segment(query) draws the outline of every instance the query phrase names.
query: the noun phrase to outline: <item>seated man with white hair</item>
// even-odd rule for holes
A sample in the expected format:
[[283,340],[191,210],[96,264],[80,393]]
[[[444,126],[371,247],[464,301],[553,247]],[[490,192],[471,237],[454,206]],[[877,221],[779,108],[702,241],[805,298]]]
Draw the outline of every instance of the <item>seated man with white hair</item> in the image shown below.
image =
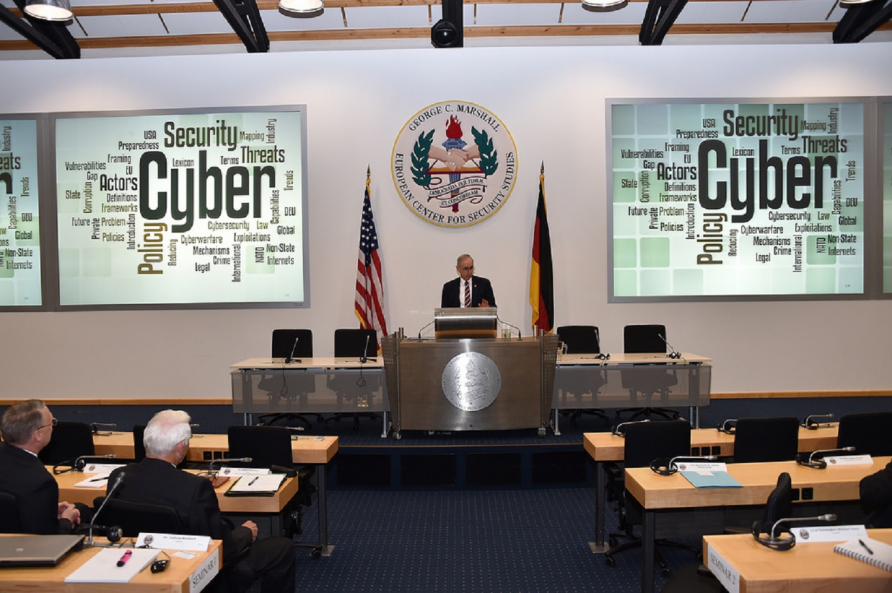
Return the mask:
[[262,591],[266,593],[295,592],[295,554],[293,544],[288,538],[276,537],[257,540],[257,525],[250,520],[235,528],[230,522],[222,517],[215,491],[209,479],[180,470],[176,466],[185,458],[191,436],[190,417],[185,411],[165,410],[156,414],[146,426],[144,437],[146,456],[143,460],[112,472],[108,484],[114,484],[119,471],[126,473],[114,497],[127,501],[168,506],[176,510],[187,534],[208,536],[222,541],[224,565],[231,561],[247,547],[248,552],[232,569],[230,586],[240,591],[247,590],[256,578],[262,578]]

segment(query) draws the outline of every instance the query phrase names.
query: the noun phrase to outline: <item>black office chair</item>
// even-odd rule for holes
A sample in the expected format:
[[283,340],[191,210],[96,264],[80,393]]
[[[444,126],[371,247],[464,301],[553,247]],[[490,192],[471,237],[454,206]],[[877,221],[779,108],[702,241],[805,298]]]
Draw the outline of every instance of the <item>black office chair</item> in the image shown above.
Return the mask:
[[[663,399],[668,398],[669,388],[677,384],[678,380],[674,371],[659,372],[652,369],[639,369],[631,368],[621,374],[623,387],[630,390],[633,400],[637,400],[639,393],[645,401],[659,393]],[[624,353],[667,353],[666,330],[664,325],[648,324],[650,325],[629,325],[624,327]],[[631,413],[630,419],[659,417],[666,419],[679,419],[678,411],[667,408],[646,406],[646,407],[618,409],[616,413],[617,422],[620,422],[622,413]]]
[[143,424],[136,424],[133,428],[134,450],[134,459],[137,463],[143,460],[146,454],[144,443],[144,433],[147,426]]
[[39,452],[38,456],[45,465],[56,465],[69,461],[73,463],[75,459],[82,456],[95,455],[92,427],[88,424],[80,422],[58,422],[53,431],[50,443]]
[[0,491],[0,533],[22,533],[22,529],[19,517],[19,506],[16,497],[11,493]]
[[285,528],[289,537],[302,532],[303,507],[312,506],[312,494],[317,490],[311,481],[315,471],[314,466],[296,466],[293,461],[291,431],[284,427],[262,426],[241,426],[235,425],[228,428],[229,458],[251,457],[252,461],[245,463],[232,463],[233,466],[264,468],[269,468],[279,472],[296,475],[299,479],[298,492],[292,501],[297,507],[290,509],[292,523]]
[[[376,331],[372,329],[336,329],[334,335],[334,357],[339,358],[375,358],[377,354],[377,338]],[[355,376],[335,374],[328,377],[327,386],[338,394],[339,398],[355,393],[357,380]],[[328,419],[338,421],[342,418],[348,417],[352,419],[354,430],[358,429],[362,417],[374,419],[381,418],[378,414],[370,412],[355,412],[351,413],[336,413]]]
[[[271,401],[305,399],[307,394],[316,392],[316,376],[312,374],[286,374],[283,369],[281,374],[266,376],[259,381],[258,388],[267,391]],[[277,329],[272,331],[271,354],[272,358],[295,359],[313,358],[313,335],[311,329]],[[286,423],[295,419],[307,428],[311,427],[312,423],[308,417],[312,417],[321,423],[324,419],[320,414],[306,413],[272,413],[258,416],[258,424],[269,425],[282,421]]]
[[[585,325],[559,326],[556,331],[560,341],[565,345],[567,354],[600,354],[599,330],[597,326]],[[581,409],[569,410],[571,425],[575,426],[578,418],[584,414],[590,414],[602,418],[609,424],[610,418],[603,409],[595,409]],[[606,381],[602,371],[592,381],[587,387],[593,399],[598,390]]]
[[[634,422],[625,427],[624,468],[649,467],[655,459],[669,459],[680,456],[688,456],[691,452],[691,427],[686,420],[673,420],[662,422]],[[609,534],[610,547],[605,553],[605,560],[608,566],[614,566],[616,561],[614,556],[623,551],[641,546],[641,538],[634,534],[634,526],[643,524],[643,513],[641,507],[624,488],[620,498],[619,523],[623,531]],[[700,550],[684,544],[667,540],[657,540],[657,548],[656,559],[660,566],[664,576],[669,576],[671,569],[659,551],[659,546],[685,549],[699,555]],[[608,476],[611,480],[620,480],[623,474],[612,464],[606,464]],[[620,543],[620,539],[626,540]]]
[[890,428],[892,428],[892,412],[875,412],[871,413],[850,414],[841,417],[838,428],[837,448],[852,446],[856,447],[853,454],[877,456],[892,456],[892,436],[890,436]]
[[766,462],[795,460],[798,451],[799,423],[797,417],[779,417],[777,418],[744,418],[737,420],[734,441],[734,463]]
[[[184,534],[183,522],[174,508],[162,505],[128,501],[113,497],[106,503],[102,513],[102,525],[112,525],[121,527],[123,537],[136,537],[141,532]],[[105,497],[96,497],[94,501],[94,508],[98,509],[105,501]]]

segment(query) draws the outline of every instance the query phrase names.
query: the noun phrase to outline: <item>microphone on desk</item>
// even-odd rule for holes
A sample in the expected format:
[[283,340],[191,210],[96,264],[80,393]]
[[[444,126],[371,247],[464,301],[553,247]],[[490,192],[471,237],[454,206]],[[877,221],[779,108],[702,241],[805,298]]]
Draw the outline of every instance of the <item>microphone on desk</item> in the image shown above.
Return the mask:
[[718,459],[718,457],[713,455],[701,456],[695,456],[685,455],[683,456],[677,456],[667,461],[665,458],[656,459],[651,463],[650,468],[654,473],[666,476],[672,475],[681,469],[677,463],[676,465],[676,460],[703,460],[714,461]]
[[89,528],[89,533],[88,540],[84,543],[84,547],[94,547],[93,536],[93,529],[97,528],[105,530],[107,539],[111,542],[114,543],[120,540],[122,536],[122,531],[120,527],[116,526],[101,526],[95,522],[108,502],[120,486],[125,476],[125,471],[120,471],[116,476],[115,480],[107,492],[105,498],[99,508],[93,516],[92,523],[80,525],[78,529]]
[[681,359],[681,353],[675,350],[671,343],[670,345],[663,335],[658,333],[657,335],[666,345],[670,350],[670,351],[667,355],[668,358],[673,359]]
[[366,335],[366,339],[362,354],[360,358],[360,363],[364,363],[368,360],[367,356],[368,348],[370,340],[371,335]]
[[297,346],[300,337],[296,337],[290,355],[286,358],[284,362],[288,364],[295,362],[302,362],[298,359],[295,359],[294,356]]
[[753,537],[761,544],[771,549],[779,551],[784,551],[792,549],[796,543],[795,535],[791,532],[786,537],[778,533],[777,528],[782,524],[798,522],[809,522],[813,521],[828,522],[832,522],[837,520],[836,514],[825,514],[823,515],[809,517],[781,518],[774,523],[767,538],[761,536],[760,530],[761,526],[761,522],[757,520],[753,523],[752,528]]
[[[610,353],[599,352],[595,357],[595,358],[606,361],[610,359]],[[596,337],[596,341],[599,351],[601,346],[600,341],[600,334],[599,329],[597,326],[594,328]]]
[[629,425],[639,423],[650,422],[650,419],[645,419],[641,420],[635,421],[630,421],[622,423],[616,425],[612,431],[612,435],[623,437],[625,436],[625,427]]
[[496,318],[498,322],[508,326],[517,331],[518,335],[518,339],[522,338],[521,332],[519,327],[513,325],[502,320],[497,316],[496,317]]
[[[804,421],[801,426],[807,429],[814,430],[818,429],[822,423],[817,419],[830,419],[834,418],[834,414],[830,413],[829,414],[817,415],[809,415]],[[822,424],[830,424],[825,422]]]
[[110,428],[115,428],[117,424],[113,423],[101,423],[95,422],[90,424],[92,431],[93,435],[107,436],[111,434],[111,432],[103,433],[99,433],[99,427]]
[[422,332],[428,328],[436,322],[436,318],[421,328],[418,333],[418,339],[420,340],[422,336]]
[[208,470],[208,475],[212,476],[216,476],[216,474],[213,470],[214,468],[214,464],[233,462],[245,463],[249,463],[253,461],[253,457],[231,458],[224,458],[216,458],[210,462]]
[[65,461],[53,466],[53,473],[57,475],[73,471],[82,472],[86,464],[86,459],[102,459],[115,458],[116,454],[108,454],[104,455],[87,455],[76,458],[74,461]]
[[821,455],[821,457],[829,453],[843,452],[850,453],[855,451],[855,446],[848,446],[846,447],[823,450],[817,450],[813,452],[808,456],[807,460],[803,460],[802,453],[797,454],[796,458],[796,462],[800,465],[816,469],[825,469],[827,466],[827,462],[823,459],[814,459],[814,455]]
[[718,431],[728,434],[735,434],[736,430],[736,424],[731,424],[737,422],[737,419],[727,419],[721,423],[717,428]]

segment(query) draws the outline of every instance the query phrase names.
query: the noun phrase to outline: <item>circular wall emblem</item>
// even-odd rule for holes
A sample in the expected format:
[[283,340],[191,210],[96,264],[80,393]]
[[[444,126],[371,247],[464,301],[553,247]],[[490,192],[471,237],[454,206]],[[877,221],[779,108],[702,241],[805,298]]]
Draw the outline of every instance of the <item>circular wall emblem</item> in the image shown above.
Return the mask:
[[423,220],[440,226],[459,227],[473,225],[490,217],[506,202],[514,187],[517,169],[516,148],[512,137],[501,120],[481,106],[461,101],[448,101],[431,105],[418,112],[406,123],[395,141],[392,156],[392,174],[396,188],[404,204]]
[[489,357],[477,352],[470,352],[457,355],[445,366],[441,379],[442,389],[449,402],[455,407],[464,411],[476,411],[484,409],[493,403],[496,399],[500,390],[501,380],[499,369]]

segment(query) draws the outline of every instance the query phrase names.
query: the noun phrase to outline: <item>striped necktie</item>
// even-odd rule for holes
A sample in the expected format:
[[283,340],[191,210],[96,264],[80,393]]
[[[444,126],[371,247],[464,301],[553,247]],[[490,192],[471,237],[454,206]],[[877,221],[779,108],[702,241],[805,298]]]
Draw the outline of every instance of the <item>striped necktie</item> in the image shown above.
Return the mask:
[[469,281],[465,280],[464,283],[464,307],[467,308],[471,306],[471,295]]

